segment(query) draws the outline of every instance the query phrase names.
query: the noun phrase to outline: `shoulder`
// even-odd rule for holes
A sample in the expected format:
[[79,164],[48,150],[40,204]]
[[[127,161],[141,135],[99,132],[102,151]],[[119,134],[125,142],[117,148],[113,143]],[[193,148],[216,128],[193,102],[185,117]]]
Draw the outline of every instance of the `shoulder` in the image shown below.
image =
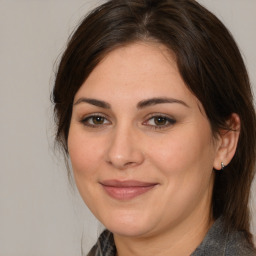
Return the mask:
[[242,256],[256,256],[256,251],[248,242],[245,237],[243,232],[234,231],[236,232],[229,233],[227,237],[226,249],[226,253],[225,255],[229,256],[233,255]]
[[243,232],[238,231],[226,232],[224,229],[224,225],[221,219],[217,219],[200,245],[194,252],[191,256],[203,256],[207,255],[208,256],[256,256],[256,252],[252,245],[247,241]]

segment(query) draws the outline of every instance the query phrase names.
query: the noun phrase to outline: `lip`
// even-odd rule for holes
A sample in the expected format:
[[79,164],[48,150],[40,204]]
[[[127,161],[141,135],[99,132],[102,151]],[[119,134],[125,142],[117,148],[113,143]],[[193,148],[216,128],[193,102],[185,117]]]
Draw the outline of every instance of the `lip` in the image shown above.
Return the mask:
[[141,195],[153,189],[157,184],[158,183],[153,183],[145,182],[134,180],[118,181],[120,180],[107,180],[100,182],[100,183],[107,194],[111,197],[118,200],[129,200]]

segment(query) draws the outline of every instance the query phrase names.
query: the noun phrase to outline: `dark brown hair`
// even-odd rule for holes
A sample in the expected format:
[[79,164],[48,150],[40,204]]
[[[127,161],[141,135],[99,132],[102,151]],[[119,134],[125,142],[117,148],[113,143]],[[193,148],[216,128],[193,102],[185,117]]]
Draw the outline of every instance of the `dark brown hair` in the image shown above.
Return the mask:
[[256,154],[255,144],[256,140],[255,113],[250,85],[246,69],[238,47],[226,27],[210,12],[193,0],[111,0],[92,11],[81,23],[70,39],[60,62],[53,91],[54,110],[57,127],[56,140],[62,147],[68,156],[67,142],[72,111],[72,105],[75,94],[91,72],[107,53],[117,47],[137,41],[152,41],[161,43],[170,49],[176,56],[178,67],[181,75],[187,86],[203,105],[214,134],[218,133],[219,129],[230,129],[227,125],[227,121],[232,113],[237,113],[241,121],[241,129],[236,154],[228,166],[221,172],[216,172],[212,203],[212,210],[214,218],[223,217],[227,229],[243,230],[251,243],[251,234],[249,230],[249,212],[248,205],[251,183],[253,179]]

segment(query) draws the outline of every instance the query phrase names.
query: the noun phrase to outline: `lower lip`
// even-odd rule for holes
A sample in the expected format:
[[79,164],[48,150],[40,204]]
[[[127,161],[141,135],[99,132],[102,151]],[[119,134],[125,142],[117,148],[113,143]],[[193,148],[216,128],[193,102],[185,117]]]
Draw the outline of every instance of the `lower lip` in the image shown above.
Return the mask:
[[146,186],[128,187],[119,187],[107,186],[103,185],[104,190],[106,191],[108,195],[115,199],[120,200],[129,200],[134,198],[147,192],[151,190],[156,186],[154,185],[150,186]]

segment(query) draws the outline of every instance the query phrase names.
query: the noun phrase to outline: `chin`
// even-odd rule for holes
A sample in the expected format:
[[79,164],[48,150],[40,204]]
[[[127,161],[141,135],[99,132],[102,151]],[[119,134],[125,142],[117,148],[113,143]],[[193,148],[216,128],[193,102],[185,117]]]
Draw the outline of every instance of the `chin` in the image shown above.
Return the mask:
[[112,215],[111,219],[109,220],[102,221],[102,222],[107,229],[113,233],[120,236],[133,237],[140,237],[145,235],[146,234],[150,233],[153,227],[152,223],[149,219],[144,216],[133,216],[125,214],[127,215],[120,217],[120,215],[117,217],[113,217],[117,215]]
[[119,236],[128,237],[141,237],[151,232],[145,227],[134,226],[128,225],[120,225],[118,226],[112,226],[108,228],[107,229],[111,231],[114,234]]

